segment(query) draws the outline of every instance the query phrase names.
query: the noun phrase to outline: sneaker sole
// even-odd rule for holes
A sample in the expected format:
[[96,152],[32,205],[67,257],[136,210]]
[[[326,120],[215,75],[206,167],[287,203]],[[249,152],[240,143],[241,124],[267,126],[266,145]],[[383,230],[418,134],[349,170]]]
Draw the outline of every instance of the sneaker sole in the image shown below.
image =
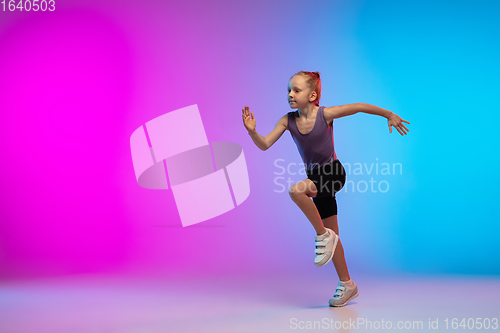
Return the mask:
[[332,308],[333,307],[342,307],[344,306],[349,302],[360,295],[359,294],[357,291],[356,294],[353,295],[342,304],[334,305],[330,304],[330,301],[329,304]]
[[333,250],[327,261],[321,264],[316,264],[315,263],[316,267],[320,267],[325,265],[329,263],[332,259],[335,252],[336,246],[338,242],[339,237],[336,234],[335,242],[334,240]]

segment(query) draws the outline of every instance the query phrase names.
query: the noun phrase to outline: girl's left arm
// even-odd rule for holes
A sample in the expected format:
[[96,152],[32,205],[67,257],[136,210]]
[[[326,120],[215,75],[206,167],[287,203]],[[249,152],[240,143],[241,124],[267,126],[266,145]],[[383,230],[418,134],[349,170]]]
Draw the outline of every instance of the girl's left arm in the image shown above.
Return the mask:
[[407,134],[409,131],[407,127],[402,123],[404,122],[410,124],[410,122],[404,120],[396,114],[388,110],[370,104],[364,103],[354,103],[350,104],[325,108],[325,118],[331,118],[331,120],[342,117],[355,114],[361,112],[382,116],[388,119],[388,124],[390,133],[392,133],[391,125],[395,127],[401,135]]

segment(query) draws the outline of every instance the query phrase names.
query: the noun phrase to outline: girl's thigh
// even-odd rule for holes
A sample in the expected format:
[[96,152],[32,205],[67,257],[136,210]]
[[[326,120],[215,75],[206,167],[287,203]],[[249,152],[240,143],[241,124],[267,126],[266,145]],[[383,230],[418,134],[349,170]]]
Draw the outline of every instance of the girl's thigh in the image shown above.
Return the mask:
[[319,172],[309,173],[308,177],[315,185],[317,192],[317,196],[321,197],[326,196],[332,196],[343,188],[346,180],[346,175],[345,170],[337,159],[335,162],[329,165],[325,165]]

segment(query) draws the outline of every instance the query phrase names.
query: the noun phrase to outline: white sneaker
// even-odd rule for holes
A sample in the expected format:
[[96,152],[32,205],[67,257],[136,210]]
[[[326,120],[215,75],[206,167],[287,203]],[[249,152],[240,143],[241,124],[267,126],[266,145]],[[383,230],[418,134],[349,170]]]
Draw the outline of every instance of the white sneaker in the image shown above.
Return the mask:
[[314,262],[317,267],[323,266],[327,264],[333,257],[336,246],[338,241],[338,237],[334,231],[326,227],[327,232],[323,235],[317,235],[315,239],[316,251],[315,249],[316,256]]
[[329,301],[329,305],[333,307],[341,307],[358,296],[359,296],[357,286],[351,279],[351,283],[346,283],[342,281],[339,281],[336,291],[333,297]]

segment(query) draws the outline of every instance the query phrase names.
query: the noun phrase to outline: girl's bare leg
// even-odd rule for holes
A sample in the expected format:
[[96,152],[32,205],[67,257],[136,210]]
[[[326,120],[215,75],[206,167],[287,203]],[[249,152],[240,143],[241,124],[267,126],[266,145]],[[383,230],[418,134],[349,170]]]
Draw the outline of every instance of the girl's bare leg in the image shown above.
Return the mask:
[[[305,179],[291,186],[289,192],[291,198],[303,212],[315,229],[318,235],[324,234],[326,231],[325,227],[331,229],[338,235],[339,234],[337,214],[322,220],[314,203],[309,197],[315,197],[317,193],[317,189],[314,183],[309,179]],[[350,278],[346,263],[342,244],[339,237],[332,260],[340,280],[343,281],[348,281]]]
[[[339,237],[332,261],[335,267],[340,280],[343,281],[350,281],[350,276],[347,267],[345,259],[343,247]],[[337,215],[334,215],[323,220],[324,226],[334,231],[338,236],[339,234],[338,223],[337,219]]]
[[327,232],[322,220],[314,203],[310,198],[316,196],[317,189],[314,183],[309,179],[305,179],[291,186],[289,190],[289,194],[291,198],[303,212],[310,222],[316,231],[317,235],[321,235]]

